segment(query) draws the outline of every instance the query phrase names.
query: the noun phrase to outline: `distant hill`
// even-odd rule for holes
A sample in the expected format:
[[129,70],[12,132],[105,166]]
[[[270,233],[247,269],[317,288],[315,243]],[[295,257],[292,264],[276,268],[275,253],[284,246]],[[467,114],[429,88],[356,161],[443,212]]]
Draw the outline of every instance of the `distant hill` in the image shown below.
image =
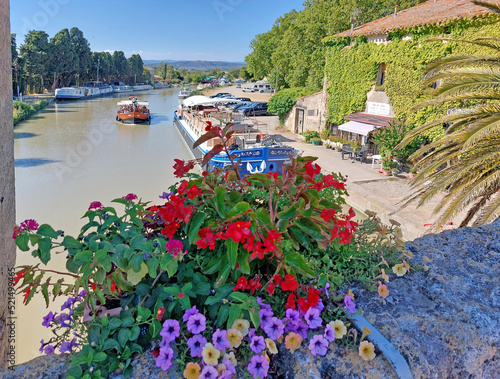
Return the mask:
[[164,60],[144,60],[143,62],[145,66],[151,67],[155,67],[160,63],[165,62],[177,69],[183,68],[187,70],[205,70],[203,71],[211,70],[215,68],[220,68],[224,70],[234,68],[240,68],[247,65],[245,62],[237,62],[215,61],[186,61]]

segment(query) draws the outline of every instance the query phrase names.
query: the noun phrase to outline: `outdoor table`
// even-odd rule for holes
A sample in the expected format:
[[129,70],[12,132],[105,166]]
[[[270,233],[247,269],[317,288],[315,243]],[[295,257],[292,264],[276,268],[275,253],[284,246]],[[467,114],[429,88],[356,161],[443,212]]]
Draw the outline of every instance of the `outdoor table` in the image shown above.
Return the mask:
[[372,170],[374,167],[375,161],[377,161],[377,163],[380,163],[380,170],[382,169],[382,165],[383,165],[381,158],[382,158],[381,155],[373,155],[372,158]]

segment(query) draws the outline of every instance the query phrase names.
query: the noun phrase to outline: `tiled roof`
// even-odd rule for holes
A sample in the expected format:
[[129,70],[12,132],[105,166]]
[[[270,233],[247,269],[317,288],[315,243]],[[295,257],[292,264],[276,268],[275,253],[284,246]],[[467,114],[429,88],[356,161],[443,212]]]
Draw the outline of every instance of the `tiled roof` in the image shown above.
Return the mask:
[[[473,4],[471,0],[429,0],[426,2],[418,5],[398,12],[396,16],[393,14],[357,27],[352,30],[347,30],[335,35],[335,37],[346,37],[378,35],[384,35],[393,30],[419,26],[429,24],[438,24],[453,19],[469,18],[486,14],[492,12],[484,7]],[[500,0],[487,0],[492,3],[500,6]]]
[[360,122],[377,126],[381,126],[385,127],[389,125],[389,121],[393,120],[393,118],[389,117],[380,116],[357,112],[351,114],[344,117],[347,120]]

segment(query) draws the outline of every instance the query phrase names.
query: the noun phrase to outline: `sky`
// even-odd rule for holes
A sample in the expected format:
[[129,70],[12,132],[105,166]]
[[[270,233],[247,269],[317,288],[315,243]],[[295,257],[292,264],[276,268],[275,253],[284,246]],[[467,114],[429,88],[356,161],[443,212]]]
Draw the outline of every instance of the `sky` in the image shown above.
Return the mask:
[[92,51],[123,51],[127,57],[133,54],[140,54],[143,60],[198,60],[243,62],[246,55],[251,52],[250,42],[256,35],[270,30],[277,18],[292,10],[303,10],[303,0],[119,0],[10,0],[11,32],[16,34],[18,48],[24,41],[24,37],[29,30],[44,30],[51,38],[62,29],[76,27],[80,29],[89,43]]

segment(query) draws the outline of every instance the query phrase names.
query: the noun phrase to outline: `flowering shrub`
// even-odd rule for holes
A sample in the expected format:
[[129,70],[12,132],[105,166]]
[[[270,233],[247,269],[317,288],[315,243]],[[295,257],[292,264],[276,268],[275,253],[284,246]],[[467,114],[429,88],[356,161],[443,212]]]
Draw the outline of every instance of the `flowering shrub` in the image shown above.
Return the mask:
[[[161,196],[163,204],[151,205],[130,194],[111,202],[124,205],[124,213],[94,201],[83,217],[88,220],[77,237],[67,236],[48,225],[29,220],[13,230],[17,246],[24,251],[29,251],[45,265],[50,261],[52,252],[62,250],[67,254],[66,272],[57,272],[37,265],[20,267],[14,282],[24,294],[26,304],[40,292],[48,304],[60,295],[69,297],[59,314],[50,313],[42,320],[45,326],[54,327],[58,333],[40,348],[46,353],[75,351],[69,375],[76,377],[106,378],[111,372],[122,371],[126,378],[133,371],[130,365],[132,354],[145,352],[153,341],[162,340],[154,351],[157,366],[166,372],[176,359],[186,378],[231,378],[239,361],[254,378],[266,376],[280,340],[291,351],[306,345],[313,355],[325,355],[331,343],[346,336],[345,313],[357,312],[352,294],[337,293],[331,288],[327,265],[320,265],[321,274],[317,275],[317,256],[351,244],[358,226],[353,209],[342,215],[342,206],[346,192],[344,178],[335,174],[324,175],[313,157],[294,159],[280,177],[275,173],[251,175],[241,179],[235,162],[225,171],[204,172],[200,175],[189,172],[196,162],[176,160],[174,173],[183,180]],[[216,152],[228,151],[226,144],[232,133],[228,127],[213,127],[209,124],[206,132],[195,145],[212,138],[219,141],[203,164]],[[400,276],[410,268],[404,259],[402,269],[395,266],[394,272]],[[372,351],[363,345],[363,356],[371,359]],[[382,288],[378,291],[384,298],[389,293]]]

